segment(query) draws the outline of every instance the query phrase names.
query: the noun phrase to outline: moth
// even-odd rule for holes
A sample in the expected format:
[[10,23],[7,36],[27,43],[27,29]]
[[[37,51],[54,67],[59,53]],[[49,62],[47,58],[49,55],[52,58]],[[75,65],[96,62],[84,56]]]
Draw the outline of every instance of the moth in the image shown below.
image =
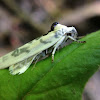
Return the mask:
[[62,25],[56,22],[54,22],[51,26],[51,30],[46,34],[40,37],[35,39],[28,43],[27,43],[24,45],[11,52],[0,58],[0,69],[3,69],[9,67],[9,70],[12,75],[21,74],[23,73],[28,69],[32,62],[37,60],[41,58],[46,56],[48,53],[52,53],[52,61],[54,61],[54,55],[56,51],[59,47],[60,46],[64,44],[68,39],[70,39],[77,42],[82,43],[84,43],[84,41],[79,41],[76,39],[78,34],[75,28],[76,27],[68,27],[64,25]]

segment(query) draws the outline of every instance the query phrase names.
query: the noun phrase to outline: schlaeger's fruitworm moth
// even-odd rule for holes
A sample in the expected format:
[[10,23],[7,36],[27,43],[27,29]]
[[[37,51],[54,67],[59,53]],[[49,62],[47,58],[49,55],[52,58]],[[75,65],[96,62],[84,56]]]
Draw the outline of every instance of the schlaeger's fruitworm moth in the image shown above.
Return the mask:
[[[77,36],[77,32],[75,28],[73,27],[68,27],[64,25],[59,24],[56,22],[54,22],[51,27],[51,30],[47,33],[49,34],[46,34],[36,39],[35,39],[28,43],[22,46],[11,52],[0,58],[0,69],[3,69],[9,67],[10,73],[13,75],[17,74],[21,74],[25,72],[31,64],[31,63],[37,59],[39,59],[39,58],[44,56],[48,53],[48,49],[52,47],[52,50],[49,50],[49,53],[52,52],[52,61],[54,61],[54,55],[56,51],[57,48],[68,39],[70,39],[74,41],[76,41],[80,43],[84,43],[86,41],[80,41],[76,40]],[[45,51],[47,52],[44,52]]]

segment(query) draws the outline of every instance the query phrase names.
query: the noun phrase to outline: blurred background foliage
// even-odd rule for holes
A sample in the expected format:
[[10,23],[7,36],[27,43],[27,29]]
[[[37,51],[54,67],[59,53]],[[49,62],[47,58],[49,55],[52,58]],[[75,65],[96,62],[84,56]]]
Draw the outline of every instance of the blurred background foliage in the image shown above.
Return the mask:
[[[0,56],[1,56],[18,47],[48,32],[50,29],[51,24],[56,21],[67,26],[75,26],[79,34],[79,36],[84,36],[92,32],[99,30],[100,26],[100,1],[98,0],[58,0],[60,1],[54,0],[0,0]],[[83,96],[83,100],[100,100],[100,90],[99,83],[100,85],[100,80],[99,75],[100,77],[100,72],[97,72],[90,80],[87,84],[86,88],[85,88]]]

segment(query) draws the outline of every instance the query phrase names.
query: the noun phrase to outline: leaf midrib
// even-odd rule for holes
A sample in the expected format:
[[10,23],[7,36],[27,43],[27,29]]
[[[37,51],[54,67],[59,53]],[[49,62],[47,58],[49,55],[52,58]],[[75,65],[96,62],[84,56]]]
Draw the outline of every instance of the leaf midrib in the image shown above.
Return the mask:
[[[63,57],[64,58],[66,55],[64,55],[60,57],[60,60],[59,59],[55,62],[56,63],[52,65],[52,67],[46,72],[48,73],[45,73],[43,77],[40,78],[40,80],[38,80],[34,86],[33,85],[32,89],[27,92],[24,96],[24,98],[23,96],[21,100],[25,100],[24,99],[28,94],[29,96],[29,94],[33,89],[33,87],[34,89],[36,85],[45,77],[46,77],[47,74],[53,69],[54,65],[58,63],[60,62],[58,61],[61,61]],[[76,50],[82,46],[84,45],[79,45],[76,47],[71,51],[67,54],[67,58],[71,53],[72,53],[76,51]],[[44,92],[43,93],[56,89],[54,88],[55,89],[50,89],[47,91],[42,91]],[[55,87],[58,88],[62,86],[60,86]],[[37,93],[39,94],[43,92],[41,92]],[[67,84],[63,86],[69,85]]]

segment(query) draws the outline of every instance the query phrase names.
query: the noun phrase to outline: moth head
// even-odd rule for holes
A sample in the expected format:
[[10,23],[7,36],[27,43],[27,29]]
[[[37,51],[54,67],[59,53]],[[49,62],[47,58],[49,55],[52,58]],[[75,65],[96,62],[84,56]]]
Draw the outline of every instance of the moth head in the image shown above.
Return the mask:
[[77,34],[78,35],[76,28],[75,30],[75,27],[68,27],[66,33],[67,36],[72,36],[73,38],[77,38]]

